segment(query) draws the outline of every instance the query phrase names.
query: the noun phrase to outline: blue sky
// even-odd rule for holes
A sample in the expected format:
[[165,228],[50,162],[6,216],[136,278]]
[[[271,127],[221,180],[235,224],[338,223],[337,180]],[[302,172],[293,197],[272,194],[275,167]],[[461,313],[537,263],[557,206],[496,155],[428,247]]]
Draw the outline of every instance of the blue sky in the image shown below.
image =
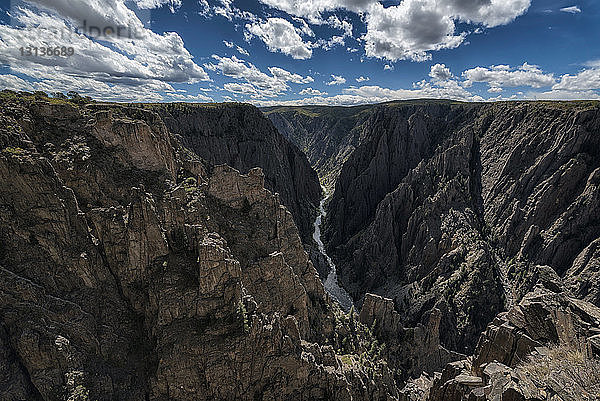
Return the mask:
[[[242,101],[262,105],[289,104],[320,104],[347,105],[416,98],[446,98],[469,101],[519,99],[600,99],[600,5],[597,1],[527,0],[306,0],[98,0],[15,0],[2,2],[0,18],[0,87],[17,90],[76,91],[100,100],[125,101]],[[81,29],[87,27],[132,29],[139,37],[109,32],[103,35]],[[73,55],[39,55],[40,48],[73,48]],[[28,49],[39,53],[27,55]]]

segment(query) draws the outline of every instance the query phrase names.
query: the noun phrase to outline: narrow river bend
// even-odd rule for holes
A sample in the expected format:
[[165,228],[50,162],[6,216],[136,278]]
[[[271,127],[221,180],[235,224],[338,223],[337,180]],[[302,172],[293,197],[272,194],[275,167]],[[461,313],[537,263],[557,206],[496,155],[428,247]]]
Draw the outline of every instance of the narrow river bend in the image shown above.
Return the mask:
[[322,219],[326,214],[324,206],[329,197],[327,196],[321,200],[319,208],[319,213],[314,223],[314,231],[313,238],[317,244],[320,252],[326,259],[330,269],[329,273],[325,281],[324,286],[326,290],[341,306],[344,311],[348,312],[351,308],[353,304],[352,300],[348,293],[343,288],[339,286],[337,276],[335,264],[327,254],[323,243],[321,239],[321,229]]

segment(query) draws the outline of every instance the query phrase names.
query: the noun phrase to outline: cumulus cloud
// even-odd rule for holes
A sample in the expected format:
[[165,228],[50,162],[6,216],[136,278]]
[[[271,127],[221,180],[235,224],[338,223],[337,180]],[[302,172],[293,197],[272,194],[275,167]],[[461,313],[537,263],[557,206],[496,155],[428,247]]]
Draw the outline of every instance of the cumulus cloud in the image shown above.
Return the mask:
[[[508,65],[499,65],[487,67],[478,67],[466,70],[463,74],[454,75],[444,64],[437,64],[432,66],[429,73],[430,79],[413,83],[412,88],[401,88],[395,89],[372,85],[343,88],[340,94],[330,96],[310,87],[300,92],[305,98],[286,101],[267,99],[257,99],[255,103],[265,106],[278,104],[283,105],[350,105],[376,103],[399,100],[431,98],[436,99],[451,99],[461,101],[505,101],[522,99],[541,100],[575,100],[600,99],[600,68],[595,62],[585,63],[591,66],[575,74],[565,74],[558,80],[551,74],[545,73],[537,66],[526,63],[518,67],[512,67]],[[488,92],[493,96],[485,99],[469,90],[475,81],[489,84]],[[549,90],[510,93],[503,97],[504,88],[522,86],[536,89],[549,87]],[[331,85],[336,81],[341,81],[341,77],[333,75]],[[365,77],[355,78],[357,82],[366,81]]]
[[452,16],[444,14],[443,10],[438,7],[436,3],[418,0],[403,0],[399,5],[386,8],[378,3],[371,6],[366,17],[367,31],[364,37],[365,43],[365,51],[367,56],[381,58],[393,61],[401,60],[424,61],[431,58],[430,51],[445,49],[456,48],[464,41],[466,34],[455,34],[455,24]]
[[585,91],[557,90],[550,90],[552,91],[540,92],[530,92],[526,94],[527,99],[540,100],[600,100],[600,96],[597,92],[589,90]]
[[277,67],[270,67],[269,70],[273,76],[285,82],[291,82],[301,84],[305,84],[313,82],[315,80],[309,76],[304,77],[298,74],[292,73],[284,69]]
[[341,30],[344,32],[344,36],[348,36],[351,37],[353,36],[353,27],[352,23],[346,20],[340,20],[338,16],[334,15],[331,15],[326,21],[327,24],[331,27],[335,29]]
[[[0,25],[0,62],[9,66],[13,72],[29,77],[38,91],[47,86],[54,91],[47,83],[55,81],[69,83],[73,87],[66,90],[80,90],[88,95],[106,93],[115,86],[124,97],[131,95],[136,99],[143,95],[142,90],[167,91],[172,90],[170,83],[194,83],[209,79],[208,74],[193,61],[193,57],[185,47],[182,39],[175,33],[157,34],[145,27],[135,13],[118,0],[108,0],[101,2],[71,2],[67,0],[29,0],[30,6],[15,7],[11,12],[15,26]],[[22,57],[19,48],[25,43],[39,48],[59,45],[75,49],[71,57]],[[102,41],[97,40],[102,33],[90,30],[92,26],[103,28]],[[161,94],[154,97],[160,100]],[[106,99],[115,99],[113,95]],[[99,89],[94,92],[94,85]],[[155,6],[168,4],[164,2]],[[58,84],[57,88],[66,86]]]
[[468,86],[475,82],[480,82],[487,83],[491,88],[513,87],[526,86],[536,88],[540,88],[553,85],[556,81],[553,74],[549,74],[545,73],[537,66],[524,63],[521,67],[514,68],[504,65],[493,66],[489,67],[478,67],[467,70],[462,74],[466,80],[464,85]]
[[583,65],[587,67],[600,68],[600,59],[596,60],[591,60],[584,63]]
[[308,59],[312,57],[312,43],[308,42],[304,42],[301,36],[302,30],[297,28],[292,23],[282,18],[277,17],[250,24],[246,24],[246,34],[248,40],[255,36],[261,39],[266,45],[271,52],[279,52],[291,56],[295,59]]
[[375,0],[306,0],[302,1],[294,0],[258,0],[270,7],[284,11],[292,15],[308,18],[311,23],[322,23],[322,13],[339,9],[346,9],[350,11],[357,12],[364,11],[368,5],[375,2]]
[[361,14],[366,22],[367,31],[363,38],[367,56],[385,59],[390,61],[405,60],[422,61],[430,59],[432,51],[455,48],[464,42],[467,32],[457,32],[456,21],[490,28],[510,23],[529,9],[532,0],[402,0],[399,4],[386,7],[374,0],[260,0],[262,3],[296,16],[307,18],[313,23],[320,23],[323,13],[342,9]]
[[251,95],[254,97],[259,96],[259,90],[253,85],[249,83],[227,83],[223,85],[224,90],[234,93],[245,95]]
[[344,77],[331,74],[332,80],[326,83],[326,85],[330,86],[337,85],[341,85],[345,83],[346,83],[346,79]]
[[321,96],[323,96],[327,95],[327,92],[323,92],[319,90],[315,89],[309,87],[304,89],[299,92],[300,95]]
[[360,83],[369,81],[371,79],[368,77],[361,76],[357,78],[356,77],[356,82]]
[[343,89],[342,94],[331,96],[318,96],[288,101],[275,101],[269,100],[256,102],[261,106],[284,105],[317,105],[346,106],[362,104],[371,104],[399,100],[422,99],[438,98],[451,99],[462,101],[483,101],[484,99],[478,96],[473,95],[454,81],[449,81],[443,86],[436,85],[429,82],[423,81],[415,84],[413,89],[394,89],[377,86],[363,86],[355,88],[349,88]]
[[168,6],[170,8],[171,12],[175,12],[175,10],[182,6],[182,0],[134,0],[134,2],[138,8],[143,9],[152,9],[159,8],[164,6]]
[[250,95],[253,98],[259,99],[276,97],[288,91],[290,87],[287,82],[302,84],[313,82],[312,76],[303,77],[299,75],[278,67],[269,67],[270,75],[261,71],[253,64],[240,59],[235,56],[229,57],[223,57],[216,55],[212,56],[216,63],[208,63],[204,66],[209,70],[218,72],[225,76],[238,80],[243,82],[229,83],[224,85],[224,89],[233,93]]
[[33,91],[35,90],[34,86],[30,83],[26,81],[21,78],[11,74],[0,74],[0,87],[4,89],[9,89],[17,91]]
[[257,21],[257,17],[252,13],[247,11],[243,11],[233,5],[234,0],[217,0],[220,4],[211,8],[205,0],[200,0],[201,13],[206,17],[209,17],[213,15],[219,15],[231,21],[235,19],[240,19],[250,21]]
[[197,95],[178,93],[168,94],[168,100],[178,101],[183,102],[214,102],[214,98],[201,94],[195,94]]
[[250,56],[249,52],[243,48],[238,45],[234,44],[233,42],[229,42],[225,40],[223,42],[226,47],[230,48],[234,48],[241,54],[246,56]]
[[450,69],[445,66],[445,64],[436,64],[431,67],[429,75],[432,78],[436,80],[440,80],[442,81],[450,79],[454,76],[453,75],[450,70]]
[[340,46],[344,46],[345,45],[345,41],[343,36],[333,36],[328,40],[320,39],[316,42],[315,47],[320,47],[324,49],[325,50],[330,50],[334,47],[340,45]]
[[560,11],[563,12],[574,14],[577,14],[582,12],[579,6],[574,5],[576,6],[572,6],[561,8]]
[[0,85],[4,88],[19,91],[23,90],[28,91],[43,91],[49,93],[75,91],[82,95],[86,95],[98,100],[107,101],[137,101],[154,102],[166,100],[171,95],[176,93],[174,89],[169,85],[161,82],[147,82],[141,83],[136,86],[103,82],[90,78],[61,75],[41,74],[37,76],[35,81],[29,82],[11,74],[0,76]]
[[600,89],[600,68],[589,68],[591,69],[586,69],[574,75],[566,74],[560,77],[560,81],[553,86],[552,90],[584,91]]

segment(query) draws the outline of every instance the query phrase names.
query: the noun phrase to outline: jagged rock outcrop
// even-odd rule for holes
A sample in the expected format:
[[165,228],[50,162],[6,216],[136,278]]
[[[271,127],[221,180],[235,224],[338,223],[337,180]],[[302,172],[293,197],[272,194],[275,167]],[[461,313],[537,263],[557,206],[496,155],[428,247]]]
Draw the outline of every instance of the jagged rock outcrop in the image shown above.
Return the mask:
[[0,267],[0,388],[2,400],[181,400],[278,400],[282,399],[391,400],[399,396],[394,377],[387,365],[377,354],[359,363],[358,353],[367,352],[368,331],[346,315],[328,298],[303,246],[292,215],[264,185],[266,173],[256,168],[243,175],[230,166],[213,166],[185,148],[157,114],[145,107],[108,104],[79,105],[25,94],[3,93],[0,99]]
[[600,360],[594,358],[593,354],[599,352],[594,347],[594,341],[600,331],[600,309],[589,303],[572,298],[564,293],[556,293],[539,285],[517,305],[508,311],[500,314],[482,335],[472,358],[448,364],[441,375],[436,376],[429,391],[427,401],[493,400],[521,400],[525,401],[557,399],[570,400],[595,400],[600,394],[598,383],[600,376],[595,370],[600,366]]
[[440,325],[441,313],[436,308],[423,318],[425,324],[419,324],[415,327],[405,328],[392,300],[372,294],[366,294],[359,318],[360,322],[373,329],[373,333],[385,346],[385,355],[388,362],[402,370],[401,375],[403,379],[420,376],[424,372],[432,375],[443,368],[447,363],[459,360],[465,357],[464,355],[449,351],[440,345]]
[[170,132],[176,134],[183,145],[213,165],[226,164],[244,173],[255,167],[261,167],[265,175],[265,187],[273,192],[279,193],[281,201],[291,212],[300,231],[302,240],[307,244],[311,243],[312,227],[321,196],[321,190],[317,174],[313,171],[304,154],[293,144],[285,140],[265,117],[254,106],[232,103],[203,105],[177,104],[149,105],[149,107],[160,115]]

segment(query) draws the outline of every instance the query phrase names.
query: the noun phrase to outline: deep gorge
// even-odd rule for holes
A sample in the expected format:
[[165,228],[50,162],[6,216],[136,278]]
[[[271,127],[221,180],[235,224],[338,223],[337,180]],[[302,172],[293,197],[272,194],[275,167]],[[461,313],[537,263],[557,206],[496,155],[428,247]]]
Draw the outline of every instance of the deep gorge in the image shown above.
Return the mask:
[[[599,244],[600,168],[600,105],[596,102],[548,102],[464,103],[444,101],[410,101],[353,107],[258,108],[242,104],[128,104],[67,101],[36,94],[2,91],[0,98],[0,391],[3,400],[349,400],[545,400],[557,388],[554,382],[533,381],[529,357],[549,365],[577,353],[576,369],[593,372],[600,351]],[[316,239],[320,237],[337,270],[339,283],[354,301],[354,308],[340,307],[328,293],[331,268]],[[579,381],[572,391],[587,400],[594,397]]]

